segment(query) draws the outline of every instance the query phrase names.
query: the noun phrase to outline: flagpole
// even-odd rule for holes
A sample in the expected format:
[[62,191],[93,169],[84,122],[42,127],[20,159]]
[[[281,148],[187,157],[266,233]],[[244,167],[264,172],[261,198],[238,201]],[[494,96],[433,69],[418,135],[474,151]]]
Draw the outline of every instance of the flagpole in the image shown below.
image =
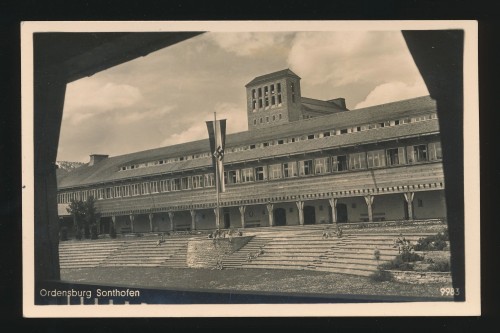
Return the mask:
[[[218,158],[219,157],[215,156],[214,157],[216,160],[215,166],[216,166],[215,174],[216,182],[216,224],[217,230],[220,230],[220,222],[219,201],[219,179],[218,162]],[[216,112],[214,112],[214,128],[215,136],[214,134],[215,144],[215,145],[216,150],[218,146],[217,137],[217,125]]]

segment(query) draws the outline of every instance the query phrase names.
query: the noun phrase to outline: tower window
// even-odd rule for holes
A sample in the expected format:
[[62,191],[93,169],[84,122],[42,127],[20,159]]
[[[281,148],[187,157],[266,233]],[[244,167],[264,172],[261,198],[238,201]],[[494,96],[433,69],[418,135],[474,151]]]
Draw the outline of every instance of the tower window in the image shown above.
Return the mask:
[[263,104],[262,99],[259,99],[259,108],[262,108],[263,106]]
[[263,122],[263,118],[260,118],[260,122],[262,125]]
[[278,95],[278,104],[280,105],[282,103],[282,99],[281,95]]
[[271,103],[273,105],[277,104],[276,103],[276,99],[275,96],[272,96]]
[[274,115],[273,114],[272,120],[275,121],[276,120],[276,116]]
[[282,119],[282,114],[281,113],[278,115],[280,120]]
[[267,96],[268,94],[268,86],[265,86],[264,89],[264,95]]
[[268,107],[269,105],[269,99],[266,95],[265,100],[265,106]]
[[255,112],[256,106],[256,100],[253,100],[252,103],[252,108]]
[[269,118],[270,117],[266,116],[266,122],[269,122]]
[[262,89],[260,88],[258,88],[258,97],[262,97]]
[[256,92],[255,89],[252,89],[252,98],[256,99],[255,98],[256,96]]
[[257,125],[257,119],[254,119],[253,123],[255,124],[253,125]]
[[277,92],[280,93],[281,93],[281,83],[277,83]]

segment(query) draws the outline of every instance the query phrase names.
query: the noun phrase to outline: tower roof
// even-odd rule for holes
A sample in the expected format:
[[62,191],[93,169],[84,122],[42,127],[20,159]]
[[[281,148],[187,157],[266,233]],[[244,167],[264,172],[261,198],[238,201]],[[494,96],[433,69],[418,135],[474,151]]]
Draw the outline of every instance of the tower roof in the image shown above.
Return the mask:
[[283,76],[294,77],[300,79],[300,77],[288,68],[283,70],[282,70],[271,73],[256,77],[244,86],[247,87],[254,84],[268,81],[272,79],[285,77]]

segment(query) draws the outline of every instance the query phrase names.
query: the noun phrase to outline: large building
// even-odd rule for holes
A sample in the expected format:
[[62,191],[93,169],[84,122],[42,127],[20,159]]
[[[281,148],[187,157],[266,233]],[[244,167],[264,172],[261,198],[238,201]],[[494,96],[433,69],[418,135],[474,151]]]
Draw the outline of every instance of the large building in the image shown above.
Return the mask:
[[[257,77],[246,84],[248,131],[227,135],[224,160],[225,192],[220,193],[221,228],[240,228],[287,225],[342,223],[445,218],[444,180],[439,128],[435,102],[428,96],[348,111],[343,97],[325,101],[303,97],[301,93],[300,77],[288,69]],[[112,224],[118,233],[213,229],[217,227],[215,219],[216,194],[209,141],[207,139],[118,156],[91,155],[89,163],[58,177],[58,198],[60,217],[64,223],[72,223],[65,209],[72,199],[85,199],[92,194],[96,200],[96,206],[101,215],[99,227],[101,233],[108,233]]]

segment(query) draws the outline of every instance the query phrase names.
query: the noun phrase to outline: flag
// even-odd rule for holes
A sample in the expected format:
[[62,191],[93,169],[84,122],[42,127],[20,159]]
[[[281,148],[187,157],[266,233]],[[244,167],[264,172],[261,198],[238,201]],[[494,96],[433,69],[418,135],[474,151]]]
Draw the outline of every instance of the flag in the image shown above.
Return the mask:
[[213,163],[214,171],[217,170],[215,177],[217,177],[220,192],[225,192],[224,175],[224,171],[223,164],[225,144],[226,124],[226,118],[221,120],[211,121],[207,121],[207,127],[209,135],[210,147],[212,154],[212,159]]

